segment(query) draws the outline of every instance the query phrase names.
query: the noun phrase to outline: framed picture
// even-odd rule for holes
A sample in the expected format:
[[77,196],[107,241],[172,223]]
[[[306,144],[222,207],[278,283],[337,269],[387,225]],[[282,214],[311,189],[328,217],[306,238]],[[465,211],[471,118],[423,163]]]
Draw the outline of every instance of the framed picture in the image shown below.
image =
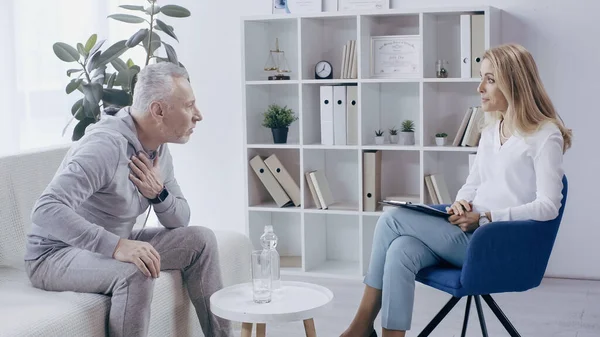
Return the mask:
[[338,11],[354,11],[371,10],[390,9],[390,0],[338,0]]
[[391,36],[375,36],[371,37],[370,70],[371,77],[394,78],[416,78],[421,77],[421,37],[418,35],[395,35]]

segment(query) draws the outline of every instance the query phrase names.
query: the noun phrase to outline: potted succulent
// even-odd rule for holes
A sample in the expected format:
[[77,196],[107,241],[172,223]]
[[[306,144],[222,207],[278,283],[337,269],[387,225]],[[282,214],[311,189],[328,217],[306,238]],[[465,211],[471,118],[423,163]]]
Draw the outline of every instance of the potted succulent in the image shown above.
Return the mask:
[[395,128],[395,126],[390,129],[389,128],[390,136],[390,143],[393,144],[397,144],[399,140],[398,131],[399,130]]
[[440,146],[444,146],[446,144],[447,134],[442,132],[443,133],[438,133],[435,135],[436,145]]
[[401,135],[402,146],[403,145],[414,145],[415,143],[414,128],[414,122],[411,120],[404,120],[402,124]]
[[375,143],[378,145],[383,145],[384,143],[384,131],[382,130],[376,130],[375,133],[376,134],[375,139]]
[[272,104],[268,106],[268,108],[263,114],[263,121],[262,126],[266,127],[271,129],[274,143],[286,143],[289,127],[294,121],[298,120],[298,117],[294,115],[294,111],[286,106],[282,107],[276,104]]

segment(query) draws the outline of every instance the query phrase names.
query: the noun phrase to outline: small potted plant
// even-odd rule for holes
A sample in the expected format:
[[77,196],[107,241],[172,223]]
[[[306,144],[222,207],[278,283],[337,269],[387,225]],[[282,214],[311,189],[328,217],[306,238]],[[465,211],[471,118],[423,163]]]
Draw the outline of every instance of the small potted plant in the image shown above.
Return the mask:
[[401,135],[402,146],[403,145],[414,145],[415,143],[414,128],[414,122],[411,120],[404,120],[402,124]]
[[294,121],[298,120],[298,118],[291,109],[286,106],[282,107],[276,104],[272,104],[268,106],[268,109],[263,114],[264,117],[262,125],[263,126],[271,129],[274,143],[286,143],[289,127]]
[[384,131],[382,130],[376,130],[375,133],[376,134],[375,139],[375,143],[378,145],[383,145],[384,143]]
[[446,144],[447,134],[442,132],[443,133],[438,133],[435,135],[436,145],[440,146],[444,146]]
[[395,126],[390,129],[389,128],[390,136],[390,143],[393,144],[397,144],[399,140],[398,131],[399,130],[395,128]]

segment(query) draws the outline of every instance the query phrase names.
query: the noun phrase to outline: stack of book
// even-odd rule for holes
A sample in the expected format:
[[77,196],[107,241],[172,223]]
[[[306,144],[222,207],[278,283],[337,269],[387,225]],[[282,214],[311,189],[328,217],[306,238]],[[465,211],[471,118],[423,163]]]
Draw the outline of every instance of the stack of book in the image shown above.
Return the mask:
[[258,154],[250,160],[250,165],[275,202],[279,207],[300,206],[301,202],[299,186],[292,178],[275,154],[273,154],[264,160]]
[[349,40],[343,47],[342,55],[342,59],[340,73],[340,79],[357,79],[357,59],[356,40]]
[[481,106],[476,106],[474,107],[469,107],[464,115],[461,123],[452,145],[455,146],[460,146],[477,147],[481,136],[481,127],[484,120],[484,112]]

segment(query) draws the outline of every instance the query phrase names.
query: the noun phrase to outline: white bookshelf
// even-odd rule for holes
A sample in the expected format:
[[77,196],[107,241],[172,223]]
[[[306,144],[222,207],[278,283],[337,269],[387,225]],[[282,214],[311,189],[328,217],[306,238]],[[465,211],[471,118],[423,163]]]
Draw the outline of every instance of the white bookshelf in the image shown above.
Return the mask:
[[[308,15],[268,15],[242,18],[242,66],[244,149],[247,159],[245,167],[246,213],[246,229],[256,249],[260,249],[259,238],[265,225],[271,224],[279,238],[278,250],[282,258],[282,273],[349,278],[362,278],[368,267],[374,229],[381,211],[369,212],[362,211],[362,154],[364,150],[382,150],[382,197],[400,194],[416,195],[422,202],[430,203],[424,181],[425,174],[443,173],[452,198],[468,175],[468,155],[477,149],[467,147],[435,146],[434,134],[445,131],[451,144],[467,107],[479,105],[478,74],[471,78],[460,78],[460,14],[485,14],[485,48],[500,44],[500,10],[488,6],[460,8],[392,9],[378,12],[356,13],[327,12]],[[319,89],[320,85],[351,84],[358,85],[359,108],[358,145],[321,145],[320,130]],[[370,37],[380,35],[418,35],[422,40],[422,78],[369,78]],[[300,187],[302,206],[279,209],[248,163],[257,153],[264,158],[275,153]],[[273,144],[271,131],[261,126],[263,112],[272,103],[290,106],[299,118],[290,128],[287,144]],[[304,172],[315,169],[324,170],[337,204],[326,210],[316,208],[305,180]],[[291,69],[291,81],[269,81],[263,67],[277,37]],[[351,38],[357,41],[358,79],[340,79],[342,46]],[[415,123],[415,146],[390,144],[387,130],[393,126],[400,128],[403,119],[412,119]],[[332,63],[334,70],[334,80],[314,80],[314,63],[324,59]],[[435,63],[437,59],[448,59],[448,78],[435,78]],[[373,136],[376,129],[386,130],[386,145],[375,145]]]

